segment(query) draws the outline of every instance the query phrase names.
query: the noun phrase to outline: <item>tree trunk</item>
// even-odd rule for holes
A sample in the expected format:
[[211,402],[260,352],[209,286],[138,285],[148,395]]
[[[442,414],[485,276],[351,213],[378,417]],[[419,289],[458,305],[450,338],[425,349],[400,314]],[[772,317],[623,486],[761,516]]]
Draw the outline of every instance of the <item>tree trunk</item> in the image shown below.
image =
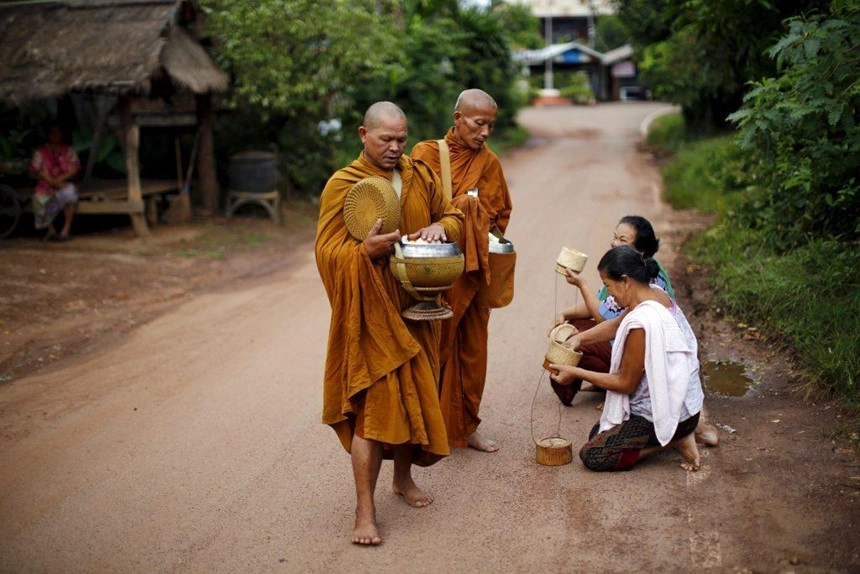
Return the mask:
[[198,94],[196,98],[196,106],[199,135],[199,147],[197,161],[197,167],[199,191],[203,201],[203,206],[207,216],[211,216],[217,213],[220,207],[220,189],[217,178],[214,154],[214,143],[212,121],[212,101],[211,94]]

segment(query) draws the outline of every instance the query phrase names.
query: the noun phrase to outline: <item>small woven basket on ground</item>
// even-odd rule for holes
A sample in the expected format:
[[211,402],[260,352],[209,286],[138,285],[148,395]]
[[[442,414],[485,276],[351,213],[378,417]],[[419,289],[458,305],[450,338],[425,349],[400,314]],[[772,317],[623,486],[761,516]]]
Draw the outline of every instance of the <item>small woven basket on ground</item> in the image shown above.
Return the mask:
[[559,466],[569,464],[572,460],[572,444],[569,440],[559,437],[548,437],[535,442],[536,450],[536,460],[539,464],[549,466]]
[[398,229],[400,217],[400,202],[396,192],[391,182],[381,177],[373,176],[361,180],[352,186],[345,198],[343,211],[345,223],[350,234],[359,241],[364,241],[367,235],[377,220],[382,219],[382,227],[379,233],[383,234],[390,233]]

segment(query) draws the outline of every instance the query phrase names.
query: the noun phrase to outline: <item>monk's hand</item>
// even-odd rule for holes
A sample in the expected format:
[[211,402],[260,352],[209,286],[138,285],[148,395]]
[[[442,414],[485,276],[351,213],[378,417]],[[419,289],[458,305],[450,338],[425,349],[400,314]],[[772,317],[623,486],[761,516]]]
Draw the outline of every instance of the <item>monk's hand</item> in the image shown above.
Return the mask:
[[447,236],[444,228],[441,224],[435,223],[407,236],[411,241],[420,238],[427,242],[441,241],[443,242],[447,241]]
[[584,281],[580,275],[576,272],[568,268],[565,268],[565,275],[566,281],[570,284],[581,288],[584,284]]
[[371,228],[364,242],[365,247],[370,258],[375,259],[389,255],[393,252],[394,246],[401,238],[399,230],[386,234],[379,234],[382,227],[382,219],[378,219],[376,223]]
[[572,367],[567,365],[549,364],[550,373],[550,377],[554,382],[565,385],[570,384],[576,377],[575,372],[577,367]]

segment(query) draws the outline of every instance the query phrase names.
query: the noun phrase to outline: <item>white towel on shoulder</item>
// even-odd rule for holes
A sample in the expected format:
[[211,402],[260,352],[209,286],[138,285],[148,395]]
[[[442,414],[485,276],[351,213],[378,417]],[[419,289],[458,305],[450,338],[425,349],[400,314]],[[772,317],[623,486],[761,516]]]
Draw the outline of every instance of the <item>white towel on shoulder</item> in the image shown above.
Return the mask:
[[[694,350],[690,348],[683,333],[669,310],[657,301],[644,301],[630,311],[619,326],[612,352],[610,374],[619,372],[626,337],[632,329],[640,328],[645,330],[646,339],[645,370],[648,382],[655,433],[661,445],[665,446],[670,442],[677,428],[682,407],[686,398],[693,370],[697,360]],[[629,419],[630,415],[629,395],[608,390],[600,422],[600,432],[605,431]]]

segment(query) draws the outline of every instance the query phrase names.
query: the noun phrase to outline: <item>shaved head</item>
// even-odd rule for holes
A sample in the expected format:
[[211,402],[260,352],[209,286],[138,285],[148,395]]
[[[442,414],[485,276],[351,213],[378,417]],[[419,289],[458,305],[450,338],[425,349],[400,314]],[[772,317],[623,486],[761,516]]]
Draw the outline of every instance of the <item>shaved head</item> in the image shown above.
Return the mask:
[[480,150],[494,130],[498,106],[491,96],[482,90],[478,89],[467,89],[462,92],[457,100],[453,115],[454,122],[453,135],[462,144],[474,150]]
[[387,171],[393,170],[397,165],[405,149],[407,138],[407,120],[403,111],[394,102],[382,101],[371,105],[365,113],[363,125],[359,127],[359,134],[364,145],[363,153],[366,159],[378,167]]
[[467,89],[460,94],[455,105],[454,111],[463,111],[482,108],[491,108],[495,109],[498,107],[494,99],[487,93],[479,89]]
[[405,113],[394,103],[387,101],[381,101],[373,104],[368,108],[364,116],[363,125],[369,129],[373,129],[379,126],[383,119],[406,119]]

